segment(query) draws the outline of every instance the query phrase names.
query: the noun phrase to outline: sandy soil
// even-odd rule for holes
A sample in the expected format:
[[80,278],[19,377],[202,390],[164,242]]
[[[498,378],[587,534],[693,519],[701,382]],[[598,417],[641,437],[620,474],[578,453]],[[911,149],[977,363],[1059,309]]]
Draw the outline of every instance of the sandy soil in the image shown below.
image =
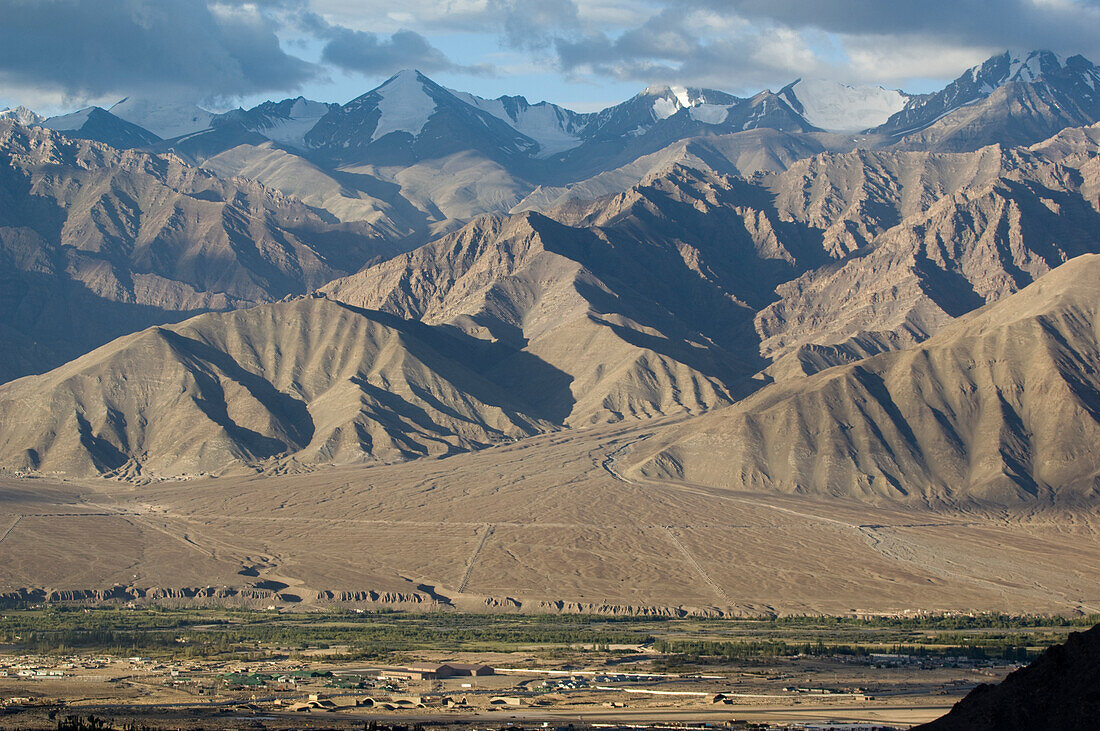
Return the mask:
[[232,587],[240,602],[311,605],[341,599],[361,605],[438,606],[439,602],[468,610],[490,609],[636,611],[653,608],[732,613],[874,612],[981,610],[1056,613],[1100,612],[1100,513],[942,513],[868,507],[854,502],[738,493],[673,482],[634,482],[620,476],[614,465],[646,431],[645,424],[549,434],[470,454],[389,466],[329,469],[294,475],[250,475],[133,486],[109,482],[0,480],[0,592],[40,589],[64,592],[122,587],[169,590]]

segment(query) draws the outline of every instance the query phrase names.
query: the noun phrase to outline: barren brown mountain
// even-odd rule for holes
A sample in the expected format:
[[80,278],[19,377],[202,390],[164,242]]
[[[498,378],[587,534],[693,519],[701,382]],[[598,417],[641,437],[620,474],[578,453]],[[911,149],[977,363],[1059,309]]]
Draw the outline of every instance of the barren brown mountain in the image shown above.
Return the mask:
[[384,254],[396,253],[391,243],[364,224],[328,224],[301,202],[242,179],[223,179],[188,165],[176,157],[113,149],[100,143],[71,139],[50,131],[0,120],[0,332],[7,355],[0,364],[0,381],[55,366],[113,338],[155,323],[177,320],[197,311],[228,309],[303,293]]
[[[1061,118],[1038,86],[1004,85],[991,93],[973,73],[959,79],[975,96],[910,97],[897,124],[919,120],[921,139],[820,132],[770,92],[741,102],[725,95],[689,109],[669,89],[647,92],[601,116],[452,93],[414,73],[391,80],[435,100],[421,131],[391,130],[375,139],[383,94],[371,92],[325,116],[320,147],[262,138],[253,127],[197,133],[191,165],[175,155],[123,150],[0,121],[0,349],[0,439],[4,526],[0,602],[115,599],[543,611],[682,614],[947,611],[1096,612],[1100,556],[1096,540],[1100,460],[1100,126],[1070,128],[1027,148],[1010,144],[1095,118],[1084,106]],[[550,128],[518,112],[550,115],[566,126]],[[579,138],[588,116],[611,125]]]
[[232,465],[265,463],[274,458],[317,464],[401,460],[419,456],[444,455],[546,430],[551,424],[523,413],[526,406],[473,372],[488,346],[387,316],[360,311],[320,298],[307,298],[227,313],[209,313],[176,325],[157,327],[119,339],[48,373],[0,385],[0,460],[6,467],[78,476],[104,473],[127,478],[187,476],[220,471]]
[[635,462],[636,473],[657,480],[679,480],[733,490],[841,496],[869,501],[932,505],[1094,504],[1100,490],[1100,348],[1100,255],[1086,255],[1068,262],[1020,292],[952,323],[922,345],[829,369],[811,377],[773,384],[738,404],[698,418],[648,443]]
[[[1094,127],[1059,136],[1031,149],[990,147],[968,154],[887,153],[822,156],[793,168],[773,182],[781,209],[823,231],[825,249],[839,261],[810,271],[777,287],[778,300],[762,310],[756,320],[763,356],[774,360],[793,353],[812,373],[818,366],[811,353],[817,345],[849,347],[861,341],[878,345],[919,342],[956,317],[1016,291],[1069,258],[1098,250],[1100,172]],[[782,367],[774,372],[800,372],[799,368]],[[814,175],[800,171],[816,167]]]
[[[571,376],[571,402],[560,412],[564,422],[574,425],[638,416],[693,412],[730,401],[758,366],[751,320],[755,310],[770,300],[770,290],[802,268],[801,258],[814,258],[814,251],[804,252],[797,229],[780,239],[781,223],[741,200],[746,191],[733,179],[679,167],[622,193],[588,204],[572,203],[554,213],[558,221],[536,213],[484,218],[414,251],[325,286],[322,290],[337,300],[435,324],[447,323],[477,336],[500,341]],[[492,374],[508,383],[522,383],[524,373],[505,360]]]

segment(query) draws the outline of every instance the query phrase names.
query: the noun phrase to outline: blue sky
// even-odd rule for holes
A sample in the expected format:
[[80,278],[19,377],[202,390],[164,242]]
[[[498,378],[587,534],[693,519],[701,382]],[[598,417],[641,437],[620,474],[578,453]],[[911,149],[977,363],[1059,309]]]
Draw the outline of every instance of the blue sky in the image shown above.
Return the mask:
[[49,114],[93,104],[107,105],[124,96],[165,97],[221,108],[298,95],[342,103],[375,86],[400,68],[417,68],[444,85],[490,97],[515,93],[588,112],[626,99],[648,85],[672,83],[719,88],[742,96],[766,88],[776,89],[800,76],[826,78],[853,84],[876,83],[913,92],[932,91],[996,52],[1042,48],[1100,59],[1100,0],[540,0],[190,0],[0,0],[0,106],[21,103]]

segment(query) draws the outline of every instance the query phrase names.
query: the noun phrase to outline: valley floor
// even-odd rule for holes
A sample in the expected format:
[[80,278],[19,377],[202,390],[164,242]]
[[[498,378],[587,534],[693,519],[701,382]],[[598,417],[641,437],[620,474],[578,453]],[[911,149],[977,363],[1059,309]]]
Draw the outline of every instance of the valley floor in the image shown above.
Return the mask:
[[633,482],[617,465],[656,424],[636,424],[548,434],[469,454],[386,466],[326,469],[296,474],[257,474],[146,484],[0,479],[0,594],[10,602],[113,599],[287,607],[343,606],[492,611],[753,615],[763,613],[891,614],[984,611],[1057,614],[1100,613],[1100,511],[938,512],[791,496],[737,493],[679,483]]

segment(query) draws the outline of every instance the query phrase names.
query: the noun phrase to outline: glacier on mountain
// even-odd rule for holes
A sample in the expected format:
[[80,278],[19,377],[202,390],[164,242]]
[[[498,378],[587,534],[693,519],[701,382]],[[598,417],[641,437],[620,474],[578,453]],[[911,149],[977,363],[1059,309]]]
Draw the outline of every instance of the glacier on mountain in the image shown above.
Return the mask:
[[546,102],[530,104],[522,97],[502,97],[495,99],[486,99],[467,92],[448,90],[459,99],[501,120],[522,134],[536,141],[539,145],[539,151],[536,157],[543,158],[578,147],[582,142],[579,132],[583,127],[586,120],[585,116]]
[[64,115],[52,117],[41,122],[41,126],[50,129],[61,132],[79,130],[87,121],[89,116],[96,107],[89,107]]
[[213,120],[217,115],[195,105],[183,102],[161,101],[131,97],[126,97],[107,110],[117,117],[143,128],[164,139],[172,139],[204,130],[210,127]]
[[833,81],[809,79],[799,79],[780,92],[789,102],[796,101],[802,108],[802,114],[809,123],[822,129],[839,132],[856,132],[883,124],[894,114],[903,109],[909,97],[902,92],[877,86],[852,86]]
[[436,109],[436,102],[426,92],[415,71],[402,71],[378,88],[377,92],[381,98],[376,106],[381,116],[370,139],[374,141],[390,133],[402,131],[417,137]]

